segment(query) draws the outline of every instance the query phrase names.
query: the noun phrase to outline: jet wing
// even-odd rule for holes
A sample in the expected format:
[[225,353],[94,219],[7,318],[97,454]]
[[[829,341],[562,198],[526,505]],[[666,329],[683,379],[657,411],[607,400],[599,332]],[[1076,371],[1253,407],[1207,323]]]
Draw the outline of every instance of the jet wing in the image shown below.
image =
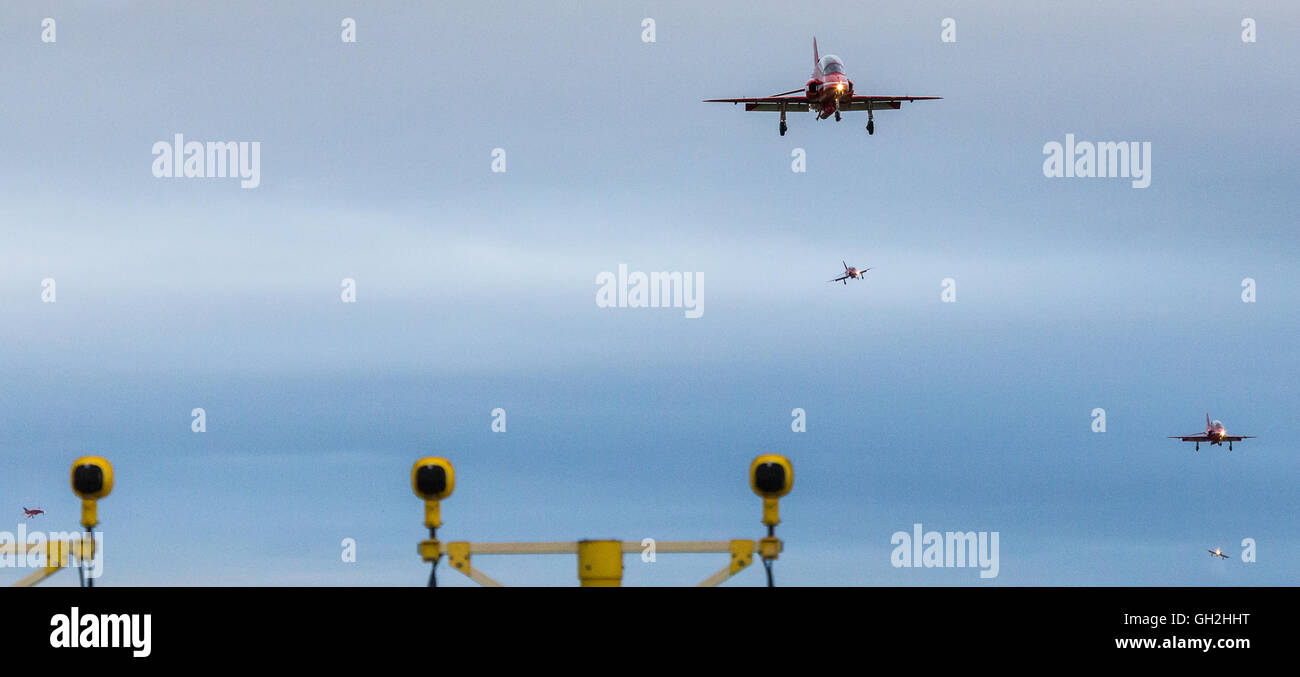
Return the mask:
[[761,97],[705,100],[705,102],[727,102],[735,104],[744,103],[746,111],[768,111],[775,112],[779,111],[784,107],[787,112],[807,112],[809,108],[809,99],[805,96],[786,96],[784,97]]
[[1175,436],[1168,436],[1172,439],[1179,439],[1184,442],[1190,441],[1197,442],[1207,442],[1211,441],[1207,435],[1203,434],[1195,434],[1197,435]]
[[1224,441],[1228,441],[1233,442],[1251,438],[1255,438],[1257,436],[1225,436],[1221,439]]
[[[735,104],[744,103],[747,111],[780,111],[783,107],[789,112],[808,112],[811,101],[807,96],[784,96],[780,97],[759,97],[705,100],[705,102],[727,102]],[[899,109],[902,103],[923,100],[937,100],[943,97],[919,96],[873,96],[853,96],[851,100],[841,102],[840,110],[845,111]]]
[[942,97],[923,96],[893,96],[872,95],[868,96],[853,96],[851,100],[841,103],[840,110],[845,111],[852,111],[900,109],[902,102],[908,102],[924,100],[935,100],[942,99]]

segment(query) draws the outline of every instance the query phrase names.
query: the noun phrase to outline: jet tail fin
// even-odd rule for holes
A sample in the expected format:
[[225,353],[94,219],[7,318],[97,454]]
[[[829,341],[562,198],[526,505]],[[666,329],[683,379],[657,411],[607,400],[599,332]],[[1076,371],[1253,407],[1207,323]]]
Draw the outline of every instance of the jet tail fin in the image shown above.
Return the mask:
[[813,72],[814,76],[819,76],[823,75],[820,66],[820,57],[816,38],[814,37],[814,70]]
[[1210,418],[1207,411],[1206,415],[1206,419],[1207,429],[1211,424]]

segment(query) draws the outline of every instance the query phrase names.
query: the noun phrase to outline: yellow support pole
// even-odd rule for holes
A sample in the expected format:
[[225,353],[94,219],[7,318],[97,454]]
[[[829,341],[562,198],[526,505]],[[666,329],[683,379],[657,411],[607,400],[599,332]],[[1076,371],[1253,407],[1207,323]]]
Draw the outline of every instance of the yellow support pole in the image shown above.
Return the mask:
[[436,500],[425,500],[425,526],[430,529],[441,527],[442,523],[440,515],[440,501]]
[[623,572],[622,543],[617,540],[585,540],[578,543],[578,576],[582,587],[620,587]]
[[98,525],[97,514],[97,500],[89,499],[82,500],[81,511],[81,525],[87,529],[92,529]]
[[774,527],[780,523],[779,510],[779,498],[764,497],[763,500],[763,512],[762,523],[767,526]]

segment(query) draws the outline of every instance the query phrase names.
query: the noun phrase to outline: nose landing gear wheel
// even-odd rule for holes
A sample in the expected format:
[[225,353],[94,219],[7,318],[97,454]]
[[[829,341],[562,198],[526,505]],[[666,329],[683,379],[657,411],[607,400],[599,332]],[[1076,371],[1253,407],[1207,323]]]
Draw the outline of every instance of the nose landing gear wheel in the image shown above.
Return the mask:
[[835,113],[835,118],[837,122],[841,122],[841,116],[840,111],[837,110]]

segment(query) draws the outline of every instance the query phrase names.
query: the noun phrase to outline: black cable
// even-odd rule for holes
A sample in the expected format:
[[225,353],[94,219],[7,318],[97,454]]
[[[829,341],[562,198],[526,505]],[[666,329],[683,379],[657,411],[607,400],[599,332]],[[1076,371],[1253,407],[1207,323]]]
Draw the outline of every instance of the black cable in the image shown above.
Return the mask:
[[[94,582],[93,577],[86,576],[86,587],[94,588]],[[87,528],[87,535],[90,539],[93,547],[94,542],[93,535],[93,528]],[[85,563],[84,557],[82,560],[82,566],[84,569]],[[85,545],[83,540],[83,554]]]
[[[440,558],[440,552],[439,557],[433,561],[428,587],[437,588],[436,570],[438,562]],[[436,540],[436,528],[430,527],[430,540]]]
[[[766,571],[767,581],[767,587],[774,587],[772,568],[773,561],[765,558],[763,562]],[[775,534],[774,530],[776,525],[770,523],[767,527],[767,534],[769,538],[774,538]]]

